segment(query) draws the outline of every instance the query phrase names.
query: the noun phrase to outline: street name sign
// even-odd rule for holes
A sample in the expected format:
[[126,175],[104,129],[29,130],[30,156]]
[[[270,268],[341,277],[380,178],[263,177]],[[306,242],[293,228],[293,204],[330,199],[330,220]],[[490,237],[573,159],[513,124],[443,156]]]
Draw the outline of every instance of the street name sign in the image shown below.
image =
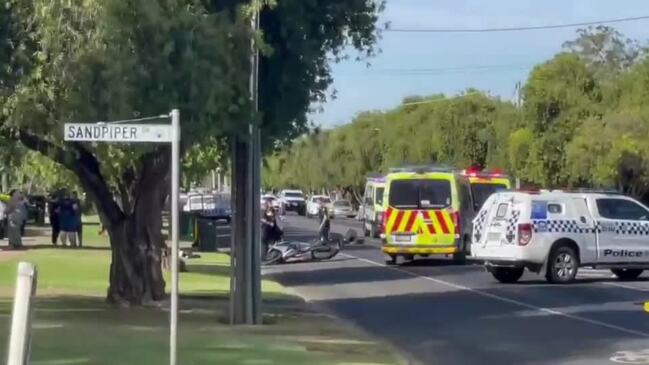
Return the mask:
[[133,124],[110,124],[100,123],[94,124],[66,123],[64,127],[64,137],[65,141],[77,141],[126,143],[139,142],[164,143],[172,142],[173,132],[172,125]]

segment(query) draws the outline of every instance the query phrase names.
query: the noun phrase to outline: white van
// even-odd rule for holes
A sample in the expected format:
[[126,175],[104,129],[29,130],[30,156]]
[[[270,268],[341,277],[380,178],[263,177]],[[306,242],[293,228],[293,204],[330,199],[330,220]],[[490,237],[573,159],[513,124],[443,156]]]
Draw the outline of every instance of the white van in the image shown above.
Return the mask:
[[379,238],[383,215],[384,210],[383,206],[383,202],[385,187],[385,179],[382,177],[373,177],[367,179],[362,205],[359,209],[363,226],[364,237],[368,237]]
[[484,261],[487,268],[498,281],[509,283],[518,281],[526,268],[532,271],[546,276],[548,282],[565,283],[575,280],[579,266],[610,269],[620,280],[634,280],[645,270],[649,268],[649,209],[634,199],[614,193],[542,191],[537,192],[500,192],[493,195],[487,200],[473,221],[471,255],[475,259]]

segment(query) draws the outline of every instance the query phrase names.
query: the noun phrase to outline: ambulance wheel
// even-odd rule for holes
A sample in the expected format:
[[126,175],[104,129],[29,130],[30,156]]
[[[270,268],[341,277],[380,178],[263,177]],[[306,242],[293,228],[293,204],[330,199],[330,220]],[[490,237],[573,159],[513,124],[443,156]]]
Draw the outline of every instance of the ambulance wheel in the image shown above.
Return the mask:
[[620,280],[624,281],[628,281],[637,279],[642,273],[645,270],[641,269],[611,269],[612,273]]
[[373,223],[372,222],[370,228],[370,232],[369,234],[371,238],[379,238],[379,234],[375,224]]
[[466,253],[465,251],[461,251],[453,254],[453,259],[454,263],[461,265],[465,264],[466,262]]
[[559,246],[552,250],[549,256],[546,277],[549,282],[561,284],[572,282],[576,277],[579,265],[579,261],[574,249],[568,246]]
[[468,243],[468,239],[465,237],[462,242],[461,246],[458,248],[458,252],[454,253],[453,256],[453,261],[458,264],[462,265],[466,263],[466,257],[468,256],[470,247]]
[[396,265],[397,263],[397,256],[395,255],[389,255],[389,259],[388,259],[385,261],[386,265],[391,266]]
[[518,281],[522,276],[524,272],[524,268],[513,267],[494,267],[489,270],[495,279],[502,283],[514,283]]

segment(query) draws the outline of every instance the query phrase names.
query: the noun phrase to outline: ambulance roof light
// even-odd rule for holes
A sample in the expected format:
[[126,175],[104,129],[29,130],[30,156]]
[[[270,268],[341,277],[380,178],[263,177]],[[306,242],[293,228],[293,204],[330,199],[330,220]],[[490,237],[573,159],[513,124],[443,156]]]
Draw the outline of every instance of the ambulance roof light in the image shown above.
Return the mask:
[[451,172],[454,170],[451,168],[446,166],[436,165],[415,165],[411,166],[403,166],[390,169],[390,173],[410,172],[415,173],[440,172]]
[[491,169],[490,174],[494,176],[504,176],[504,172],[503,170],[498,168],[493,168],[495,169]]

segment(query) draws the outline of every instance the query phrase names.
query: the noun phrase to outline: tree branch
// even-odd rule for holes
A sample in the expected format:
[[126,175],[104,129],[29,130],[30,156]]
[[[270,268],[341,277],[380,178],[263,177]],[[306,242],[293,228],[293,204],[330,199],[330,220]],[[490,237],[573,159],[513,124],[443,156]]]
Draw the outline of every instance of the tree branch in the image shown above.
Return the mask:
[[67,150],[28,131],[17,129],[1,129],[0,134],[7,138],[19,141],[27,148],[40,153],[65,167],[74,173],[79,179],[86,191],[97,204],[99,209],[103,212],[108,221],[107,223],[112,224],[116,223],[123,219],[124,215],[120,207],[116,204],[105,180],[101,173],[99,163],[95,156],[80,143],[76,142],[68,144],[73,148],[73,151]]

